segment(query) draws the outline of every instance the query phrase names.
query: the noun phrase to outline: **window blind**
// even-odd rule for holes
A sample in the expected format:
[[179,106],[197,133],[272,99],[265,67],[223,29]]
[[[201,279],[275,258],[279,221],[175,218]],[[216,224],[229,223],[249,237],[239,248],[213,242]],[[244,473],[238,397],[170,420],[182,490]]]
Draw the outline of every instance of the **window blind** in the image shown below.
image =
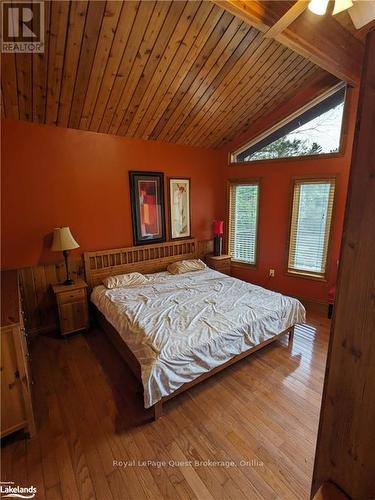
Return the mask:
[[335,179],[311,180],[296,180],[294,184],[288,262],[288,271],[294,273],[312,275],[318,277],[324,277],[326,270],[328,247],[334,199],[335,187]]
[[252,264],[256,264],[257,229],[258,213],[259,182],[252,183],[230,184],[229,201],[229,252],[233,261],[237,261]]

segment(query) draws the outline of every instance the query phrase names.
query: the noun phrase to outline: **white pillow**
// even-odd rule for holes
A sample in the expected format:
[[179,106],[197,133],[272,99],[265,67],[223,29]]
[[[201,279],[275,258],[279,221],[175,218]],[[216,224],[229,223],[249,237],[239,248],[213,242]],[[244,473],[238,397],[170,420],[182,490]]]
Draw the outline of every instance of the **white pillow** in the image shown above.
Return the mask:
[[140,286],[145,284],[149,282],[148,278],[140,273],[136,272],[132,273],[125,274],[112,276],[106,278],[102,281],[106,288],[111,289],[115,288],[128,287]]
[[194,259],[190,260],[184,260],[175,262],[171,264],[167,267],[168,272],[172,274],[181,274],[193,271],[197,271],[205,269],[207,267],[205,263],[199,259]]

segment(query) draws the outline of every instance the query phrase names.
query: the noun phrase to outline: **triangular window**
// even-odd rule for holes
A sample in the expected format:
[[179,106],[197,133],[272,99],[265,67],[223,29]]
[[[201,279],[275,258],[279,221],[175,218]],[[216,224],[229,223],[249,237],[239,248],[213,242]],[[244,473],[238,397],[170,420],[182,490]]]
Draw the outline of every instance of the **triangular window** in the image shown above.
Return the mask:
[[339,153],[341,144],[341,135],[346,88],[342,86],[339,90],[335,90],[321,100],[295,114],[277,125],[232,154],[232,162],[236,163],[292,157]]

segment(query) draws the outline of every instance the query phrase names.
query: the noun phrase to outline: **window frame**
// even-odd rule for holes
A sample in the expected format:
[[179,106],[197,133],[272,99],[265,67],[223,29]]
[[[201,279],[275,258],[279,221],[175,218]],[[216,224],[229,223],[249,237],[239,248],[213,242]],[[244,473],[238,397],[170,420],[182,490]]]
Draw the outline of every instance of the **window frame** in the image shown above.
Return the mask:
[[[300,107],[273,125],[268,127],[251,139],[243,143],[233,151],[228,153],[228,166],[232,167],[239,166],[247,166],[268,163],[311,160],[339,158],[343,157],[346,153],[349,122],[350,109],[353,89],[343,82],[341,82],[318,96],[312,99],[306,104]],[[313,155],[295,156],[276,158],[261,159],[248,161],[235,161],[235,156],[248,147],[265,138],[297,117],[321,102],[325,99],[339,90],[346,85],[343,115],[341,126],[339,151],[332,153],[325,153]]]
[[[292,177],[292,181],[290,186],[289,205],[288,230],[288,235],[286,247],[285,270],[285,274],[290,277],[300,278],[305,279],[323,282],[328,282],[328,277],[331,265],[331,251],[333,228],[336,212],[336,204],[337,190],[339,174],[332,174],[326,175],[309,176],[296,176]],[[320,275],[307,271],[290,271],[289,266],[289,257],[290,245],[292,230],[293,204],[294,196],[294,192],[296,181],[301,182],[332,181],[333,180],[335,189],[334,192],[332,206],[331,223],[329,229],[326,260],[325,271],[324,275],[318,276]]]
[[226,222],[225,227],[225,251],[229,256],[230,224],[230,203],[231,187],[234,185],[257,185],[258,187],[257,211],[256,226],[255,251],[255,262],[251,263],[235,260],[231,257],[231,265],[234,267],[241,267],[257,269],[259,260],[259,229],[260,225],[259,221],[260,217],[260,203],[262,186],[261,183],[261,178],[257,177],[250,177],[252,178],[229,179],[227,180],[226,199],[226,214],[225,218]]

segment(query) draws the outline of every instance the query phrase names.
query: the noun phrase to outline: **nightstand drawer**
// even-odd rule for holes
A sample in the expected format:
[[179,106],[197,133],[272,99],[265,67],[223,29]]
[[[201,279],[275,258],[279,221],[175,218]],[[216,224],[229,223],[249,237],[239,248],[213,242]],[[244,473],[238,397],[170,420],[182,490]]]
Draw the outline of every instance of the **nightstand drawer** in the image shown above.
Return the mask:
[[209,255],[207,256],[206,257],[207,265],[213,269],[221,273],[229,275],[231,274],[231,258],[229,255],[225,255],[217,256]]
[[81,300],[80,302],[70,302],[60,305],[60,321],[61,333],[64,334],[70,333],[74,331],[80,330],[88,327],[88,318],[87,305],[85,300]]
[[74,290],[61,293],[58,296],[58,300],[60,304],[72,303],[73,302],[81,301],[85,299],[86,291],[85,289],[77,289],[79,290]]
[[226,264],[228,263],[220,265],[219,266],[215,266],[215,270],[219,272],[224,274],[228,274],[228,276],[231,272],[231,268],[230,264]]

